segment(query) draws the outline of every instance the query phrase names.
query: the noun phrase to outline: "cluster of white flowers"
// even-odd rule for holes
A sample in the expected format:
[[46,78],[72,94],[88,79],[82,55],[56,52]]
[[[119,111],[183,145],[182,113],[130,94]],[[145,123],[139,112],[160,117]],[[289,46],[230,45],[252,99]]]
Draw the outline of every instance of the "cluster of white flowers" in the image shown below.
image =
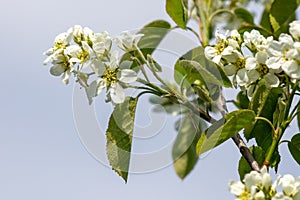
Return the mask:
[[[45,52],[44,54],[48,56],[44,62],[45,65],[51,62],[52,66],[49,72],[55,76],[62,76],[63,83],[67,84],[72,73],[81,86],[85,88],[90,104],[92,103],[92,98],[100,94],[103,89],[106,88],[109,99],[116,104],[124,102],[125,97],[124,88],[128,84],[137,80],[137,74],[133,70],[120,68],[118,58],[119,54],[117,50],[111,53],[112,42],[115,41],[119,48],[127,52],[137,49],[137,44],[142,36],[141,34],[133,35],[128,32],[124,32],[113,40],[111,38],[107,32],[95,33],[89,28],[76,25],[66,32],[59,34],[54,41],[54,46]],[[89,78],[93,75],[96,75],[96,79],[89,82]]]
[[264,79],[266,84],[271,87],[276,87],[285,82],[286,81],[285,77],[288,77],[292,81],[300,80],[300,21],[295,21],[290,24],[289,34],[282,33],[276,41],[273,37],[264,37],[258,30],[253,30],[250,32],[245,32],[242,37],[237,30],[232,30],[229,36],[224,35],[217,32],[216,35],[216,44],[213,46],[209,46],[205,48],[205,54],[208,59],[222,67],[228,76],[233,76],[233,82],[242,88],[248,89],[255,85],[259,80]]
[[[243,181],[231,181],[229,185],[230,192],[236,196],[238,200],[300,200],[300,176],[297,180],[291,175],[285,175],[282,177],[278,176],[274,183],[272,185],[272,180],[271,176],[267,171],[266,167],[262,167],[261,173],[253,171],[248,174],[246,174]],[[276,188],[281,184],[282,192],[278,192]]]

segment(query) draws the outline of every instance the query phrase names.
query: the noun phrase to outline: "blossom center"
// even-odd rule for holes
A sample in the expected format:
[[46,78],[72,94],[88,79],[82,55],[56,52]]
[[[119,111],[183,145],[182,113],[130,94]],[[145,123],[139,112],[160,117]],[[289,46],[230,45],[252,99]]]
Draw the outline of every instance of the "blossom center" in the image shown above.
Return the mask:
[[237,68],[237,70],[244,68],[245,68],[246,61],[244,61],[246,60],[242,58],[238,58],[235,64]]
[[78,60],[79,58],[82,64],[87,58],[88,58],[89,54],[88,52],[83,50],[83,51],[78,54]]
[[54,45],[55,49],[59,49],[64,48],[66,47],[65,43],[61,40],[58,40],[57,43],[56,41]]
[[224,50],[228,45],[228,41],[226,40],[222,40],[222,41],[218,43],[215,47],[215,49],[219,52],[217,53],[222,53]]
[[257,71],[262,75],[266,75],[269,71],[269,67],[268,69],[267,65],[264,64],[260,64],[258,68],[257,67]]
[[116,83],[118,79],[117,78],[117,73],[119,69],[118,68],[114,70],[108,68],[108,70],[107,68],[102,78],[106,81],[107,86],[110,87],[112,83]]

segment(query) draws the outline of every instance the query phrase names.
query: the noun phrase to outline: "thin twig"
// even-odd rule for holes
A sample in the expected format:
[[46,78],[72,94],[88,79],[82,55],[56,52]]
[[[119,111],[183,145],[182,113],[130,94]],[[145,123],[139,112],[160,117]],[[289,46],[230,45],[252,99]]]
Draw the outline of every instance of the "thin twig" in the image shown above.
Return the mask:
[[[253,170],[260,172],[260,168],[259,165],[251,153],[249,148],[248,148],[246,144],[242,138],[239,134],[236,134],[236,135],[232,137],[232,139],[238,148],[243,157],[244,157]],[[222,91],[220,91],[220,95],[218,99],[217,106],[219,110],[223,117],[228,113],[228,109],[227,108],[225,99],[223,95]]]

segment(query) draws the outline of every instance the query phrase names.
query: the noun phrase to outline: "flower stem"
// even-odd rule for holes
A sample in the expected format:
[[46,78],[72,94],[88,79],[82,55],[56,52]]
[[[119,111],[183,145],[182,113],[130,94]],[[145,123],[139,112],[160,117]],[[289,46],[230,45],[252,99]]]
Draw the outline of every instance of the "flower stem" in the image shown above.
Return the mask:
[[[236,134],[236,135],[232,137],[232,139],[238,148],[243,157],[244,157],[252,169],[258,172],[260,172],[260,168],[258,162],[257,162],[244,141],[240,135],[238,134]],[[225,100],[221,91],[219,98],[219,103],[223,105],[219,106],[217,107],[224,118],[228,111]]]
[[281,139],[286,129],[289,125],[291,122],[291,120],[289,116],[290,110],[293,100],[296,90],[297,92],[298,82],[296,82],[293,87],[292,90],[292,91],[288,97],[288,101],[287,101],[284,113],[284,117],[282,122],[280,122],[280,126],[277,128],[273,137],[272,143],[267,153],[265,160],[263,164],[264,165],[268,167],[269,166],[273,155],[276,149],[277,149]]

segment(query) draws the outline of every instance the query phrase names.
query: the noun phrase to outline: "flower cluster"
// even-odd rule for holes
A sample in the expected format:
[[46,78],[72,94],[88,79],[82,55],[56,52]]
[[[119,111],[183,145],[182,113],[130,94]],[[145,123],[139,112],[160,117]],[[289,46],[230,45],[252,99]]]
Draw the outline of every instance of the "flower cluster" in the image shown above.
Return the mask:
[[[111,49],[113,41],[117,44],[119,48],[127,52],[137,48],[137,44],[142,36],[141,34],[133,35],[128,32],[124,32],[113,40],[107,32],[95,33],[90,29],[86,27],[84,28],[78,25],[76,25],[65,32],[60,34],[55,38],[53,47],[46,51],[44,54],[48,56],[44,62],[45,65],[51,62],[52,66],[49,72],[55,76],[62,76],[63,83],[68,84],[71,74],[73,74],[77,81],[85,89],[90,105],[92,102],[92,98],[100,94],[105,87],[109,98],[116,104],[124,102],[125,96],[124,89],[128,84],[137,80],[137,73],[130,69],[121,69],[118,58],[119,52],[115,51],[111,53]],[[91,81],[88,80],[93,75],[97,76]]]
[[289,34],[283,33],[279,36],[278,40],[276,40],[271,36],[266,38],[258,30],[253,30],[250,32],[245,32],[242,37],[237,30],[233,30],[228,36],[216,32],[216,44],[213,46],[209,46],[205,48],[205,55],[210,60],[223,68],[225,73],[229,76],[233,76],[233,82],[243,89],[248,89],[255,85],[258,81],[263,79],[268,86],[272,87],[276,87],[285,82],[287,78],[292,81],[300,80],[300,21],[295,21],[290,24]]
[[[282,177],[278,176],[274,183],[272,183],[271,175],[267,171],[266,167],[262,167],[261,173],[253,171],[248,174],[246,174],[243,181],[231,181],[229,185],[230,192],[236,196],[238,200],[300,200],[300,177],[297,179],[290,175],[285,175]],[[277,192],[277,188],[280,184],[282,187],[282,192]]]

